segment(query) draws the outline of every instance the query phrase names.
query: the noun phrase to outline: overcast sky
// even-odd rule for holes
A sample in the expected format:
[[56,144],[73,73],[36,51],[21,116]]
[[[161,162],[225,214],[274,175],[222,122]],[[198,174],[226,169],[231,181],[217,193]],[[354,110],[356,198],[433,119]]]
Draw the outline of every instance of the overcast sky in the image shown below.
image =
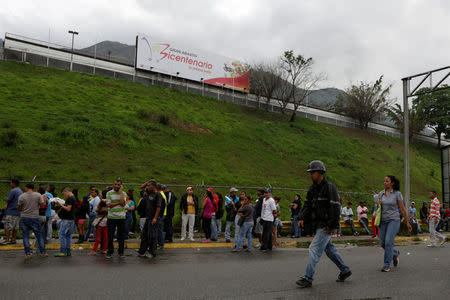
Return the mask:
[[406,0],[402,1],[326,0],[295,1],[279,0],[228,0],[224,1],[202,0],[181,1],[167,0],[129,0],[125,1],[103,0],[54,1],[46,0],[23,0],[19,1],[4,1],[0,7],[0,38],[7,32],[47,40],[49,33],[52,42],[70,45],[70,37],[67,33],[68,28],[81,32],[76,39],[76,48],[86,47],[98,41],[112,40],[134,45],[136,33],[144,33],[193,47],[252,62],[274,59],[290,48],[296,53],[315,58],[315,71],[326,73],[327,79],[321,83],[322,87],[346,88],[349,84],[361,81],[374,81],[384,73],[386,82],[394,84],[392,96],[401,100],[401,77],[450,64],[450,0]]

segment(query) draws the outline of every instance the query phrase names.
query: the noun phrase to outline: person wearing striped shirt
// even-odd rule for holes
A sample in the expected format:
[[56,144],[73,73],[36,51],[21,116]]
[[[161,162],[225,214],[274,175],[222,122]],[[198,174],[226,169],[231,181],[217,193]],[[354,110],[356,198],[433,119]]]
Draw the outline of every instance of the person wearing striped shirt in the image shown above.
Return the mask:
[[439,222],[440,218],[440,203],[437,197],[436,191],[432,190],[429,195],[432,200],[430,204],[430,207],[428,219],[430,236],[430,244],[426,245],[429,247],[435,247],[436,245],[436,237],[441,241],[439,245],[443,245],[445,243],[446,239],[443,235],[436,231],[436,227]]
[[124,258],[124,240],[125,226],[126,214],[125,205],[127,197],[126,193],[123,189],[122,180],[120,179],[116,179],[113,186],[113,190],[110,190],[106,195],[106,202],[108,209],[107,223],[108,241],[108,247],[106,258],[110,258],[114,252],[114,247],[113,243],[115,231],[117,227],[117,238],[119,246],[118,253],[120,258]]

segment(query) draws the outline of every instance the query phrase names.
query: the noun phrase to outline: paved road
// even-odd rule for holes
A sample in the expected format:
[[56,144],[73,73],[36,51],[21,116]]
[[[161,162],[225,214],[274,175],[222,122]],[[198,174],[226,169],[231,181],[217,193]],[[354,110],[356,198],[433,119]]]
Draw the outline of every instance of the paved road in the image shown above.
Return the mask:
[[334,282],[339,270],[324,256],[318,266],[315,280],[312,288],[305,290],[296,289],[295,281],[299,275],[303,275],[308,257],[307,249],[279,249],[270,253],[231,253],[229,249],[206,248],[200,249],[166,249],[155,259],[143,259],[136,256],[134,250],[127,250],[128,256],[122,260],[116,257],[109,261],[101,257],[86,257],[87,251],[74,251],[72,258],[46,258],[34,257],[29,261],[24,261],[23,252],[0,252],[0,299],[22,299],[26,298],[39,299],[92,299],[96,298],[115,299],[126,297],[130,299],[428,299],[450,295],[450,246],[440,248],[428,249],[422,245],[400,246],[401,255],[399,267],[388,273],[381,273],[383,253],[379,247],[359,247],[339,248],[346,262],[352,269],[354,275],[343,283]]

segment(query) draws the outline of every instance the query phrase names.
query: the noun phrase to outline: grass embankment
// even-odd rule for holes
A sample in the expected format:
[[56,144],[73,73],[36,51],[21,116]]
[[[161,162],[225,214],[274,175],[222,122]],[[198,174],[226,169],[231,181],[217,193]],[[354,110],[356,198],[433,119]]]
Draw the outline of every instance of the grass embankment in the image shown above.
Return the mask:
[[[206,184],[297,187],[306,189],[310,183],[306,170],[309,160],[320,159],[324,161],[328,169],[327,175],[341,190],[365,192],[382,189],[383,178],[388,173],[403,177],[403,148],[401,140],[353,129],[342,128],[297,117],[295,123],[289,123],[286,116],[240,106],[193,94],[130,82],[11,62],[0,62],[0,177],[7,178],[14,176],[29,180],[36,175],[38,180],[81,181],[110,181],[119,176],[126,182],[142,182],[152,177],[169,184],[200,184],[203,179]],[[411,144],[411,175],[413,196],[424,197],[430,188],[440,190],[440,155],[436,147],[424,144]],[[276,192],[282,196],[282,219],[289,219],[287,203],[293,196],[293,192]],[[80,186],[82,194],[88,191],[86,186]],[[3,200],[7,190],[5,186],[1,191]],[[175,189],[180,194],[183,189]]]

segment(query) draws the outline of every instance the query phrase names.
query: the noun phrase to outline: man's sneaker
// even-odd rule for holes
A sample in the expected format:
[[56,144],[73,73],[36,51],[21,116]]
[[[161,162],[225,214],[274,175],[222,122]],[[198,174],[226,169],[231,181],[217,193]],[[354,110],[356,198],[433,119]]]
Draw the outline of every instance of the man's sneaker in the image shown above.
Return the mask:
[[233,247],[232,252],[238,252],[240,251],[235,248],[234,249]]
[[441,241],[440,246],[443,246],[446,242],[446,238],[445,238]]
[[261,243],[259,243],[254,247],[256,248],[260,248],[261,247]]
[[17,242],[15,241],[12,241],[8,242],[8,244],[13,245],[13,244],[17,244]]
[[147,254],[146,253],[142,254],[141,255],[138,251],[138,257],[144,258],[148,258]]
[[194,238],[190,238],[190,239],[193,243],[195,240]]
[[301,288],[307,288],[312,286],[312,282],[308,281],[306,278],[302,277],[300,279],[296,281],[296,284]]
[[125,258],[125,257],[124,253],[120,254],[119,253],[119,258],[121,258],[121,259]]
[[430,248],[435,247],[436,247],[436,245],[430,244],[428,244],[427,247],[432,247]]
[[181,241],[184,241],[185,239],[185,237],[183,237],[182,236]]
[[398,250],[398,255],[393,258],[393,266],[396,267],[397,267],[397,266],[399,262],[399,259],[400,253]]
[[54,257],[65,257],[68,255],[66,253],[60,252],[56,254],[55,253]]
[[343,282],[349,277],[353,274],[351,273],[353,272],[349,271],[346,273],[342,273],[342,272],[338,275],[338,279],[335,281],[339,282]]
[[381,270],[381,272],[390,272],[391,270],[391,268],[389,267],[383,267]]
[[111,259],[112,257],[112,255],[108,254],[106,254],[105,257],[107,259]]

